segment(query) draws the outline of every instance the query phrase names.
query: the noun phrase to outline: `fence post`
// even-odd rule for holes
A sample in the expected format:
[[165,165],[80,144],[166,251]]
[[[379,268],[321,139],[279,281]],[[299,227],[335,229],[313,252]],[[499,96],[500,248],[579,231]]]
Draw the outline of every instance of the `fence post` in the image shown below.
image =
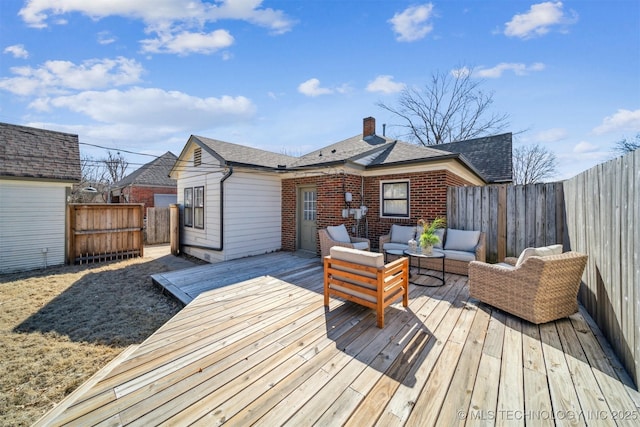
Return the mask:
[[179,217],[179,204],[170,204],[170,247],[171,253],[175,256],[180,255],[180,247],[179,224],[180,224]]

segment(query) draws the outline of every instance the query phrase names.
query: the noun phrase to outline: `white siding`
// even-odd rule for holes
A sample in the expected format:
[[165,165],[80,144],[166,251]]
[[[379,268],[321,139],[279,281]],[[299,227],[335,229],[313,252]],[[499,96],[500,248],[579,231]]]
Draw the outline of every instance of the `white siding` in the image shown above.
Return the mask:
[[48,266],[64,264],[65,258],[66,203],[66,189],[71,184],[11,180],[0,180],[0,273],[41,268]]
[[[184,201],[184,189],[205,185],[205,230],[189,227],[181,227],[183,248],[186,253],[211,262],[221,261],[272,252],[281,249],[281,183],[278,175],[235,168],[233,173],[224,183],[225,210],[224,215],[224,243],[220,239],[220,181],[224,176],[224,172],[216,159],[212,157],[203,149],[202,154],[202,166],[193,167],[193,154],[192,150],[184,154],[183,168],[178,175],[178,202],[182,208]],[[205,248],[218,248],[223,245],[223,252]]]
[[271,252],[281,249],[281,181],[277,175],[265,173],[236,171],[225,183],[225,258],[230,259]]

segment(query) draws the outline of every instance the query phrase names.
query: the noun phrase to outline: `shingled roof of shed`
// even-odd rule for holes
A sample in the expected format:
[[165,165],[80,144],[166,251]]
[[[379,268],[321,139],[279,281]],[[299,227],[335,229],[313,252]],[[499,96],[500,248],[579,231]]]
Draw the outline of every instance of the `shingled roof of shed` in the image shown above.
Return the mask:
[[0,177],[8,177],[45,180],[52,180],[68,182],[79,182],[81,178],[81,171],[78,135],[4,123],[0,123]]

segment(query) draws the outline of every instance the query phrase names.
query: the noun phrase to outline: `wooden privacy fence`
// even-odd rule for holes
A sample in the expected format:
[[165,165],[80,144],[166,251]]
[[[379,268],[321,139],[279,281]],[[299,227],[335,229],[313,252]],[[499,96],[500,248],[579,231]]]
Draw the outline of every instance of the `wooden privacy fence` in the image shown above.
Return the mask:
[[147,216],[145,230],[145,240],[147,244],[151,244],[170,243],[170,207],[164,208],[147,208]]
[[487,262],[500,262],[507,256],[518,256],[525,247],[540,247],[563,242],[564,224],[564,212],[563,183],[554,183],[523,185],[497,185],[478,187],[452,187],[448,189],[447,227],[471,230],[480,230],[486,233],[487,242]]
[[487,238],[487,262],[501,261],[506,256],[518,256],[523,249],[562,243],[565,249],[588,254],[588,259],[578,299],[603,332],[637,387],[640,381],[640,149],[621,157],[597,166],[567,181],[556,183],[525,185],[504,185],[480,187],[453,187],[448,189],[448,227],[485,231]]
[[144,218],[143,214],[144,204],[69,204],[67,219],[67,264],[97,262],[143,256],[144,241],[143,234]]
[[596,166],[565,182],[565,190],[568,242],[572,250],[589,254],[580,294],[580,301],[596,322],[638,387],[640,380],[640,149],[624,156]]

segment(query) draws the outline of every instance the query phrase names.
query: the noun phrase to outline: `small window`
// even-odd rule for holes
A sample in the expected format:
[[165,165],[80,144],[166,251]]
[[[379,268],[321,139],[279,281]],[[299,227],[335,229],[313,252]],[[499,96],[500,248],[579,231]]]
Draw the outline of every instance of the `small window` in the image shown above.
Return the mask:
[[184,226],[189,227],[193,227],[193,188],[184,188]]
[[194,151],[194,157],[193,159],[194,163],[194,167],[197,167],[201,165],[202,157],[202,149],[200,148],[195,148]]
[[401,181],[399,182],[383,182],[381,186],[381,216],[386,217],[398,217],[409,218],[409,181]]
[[194,187],[194,228],[204,229],[204,187]]
[[304,198],[303,213],[303,217],[305,221],[315,221],[317,218],[317,194],[315,190],[310,191],[303,191]]

